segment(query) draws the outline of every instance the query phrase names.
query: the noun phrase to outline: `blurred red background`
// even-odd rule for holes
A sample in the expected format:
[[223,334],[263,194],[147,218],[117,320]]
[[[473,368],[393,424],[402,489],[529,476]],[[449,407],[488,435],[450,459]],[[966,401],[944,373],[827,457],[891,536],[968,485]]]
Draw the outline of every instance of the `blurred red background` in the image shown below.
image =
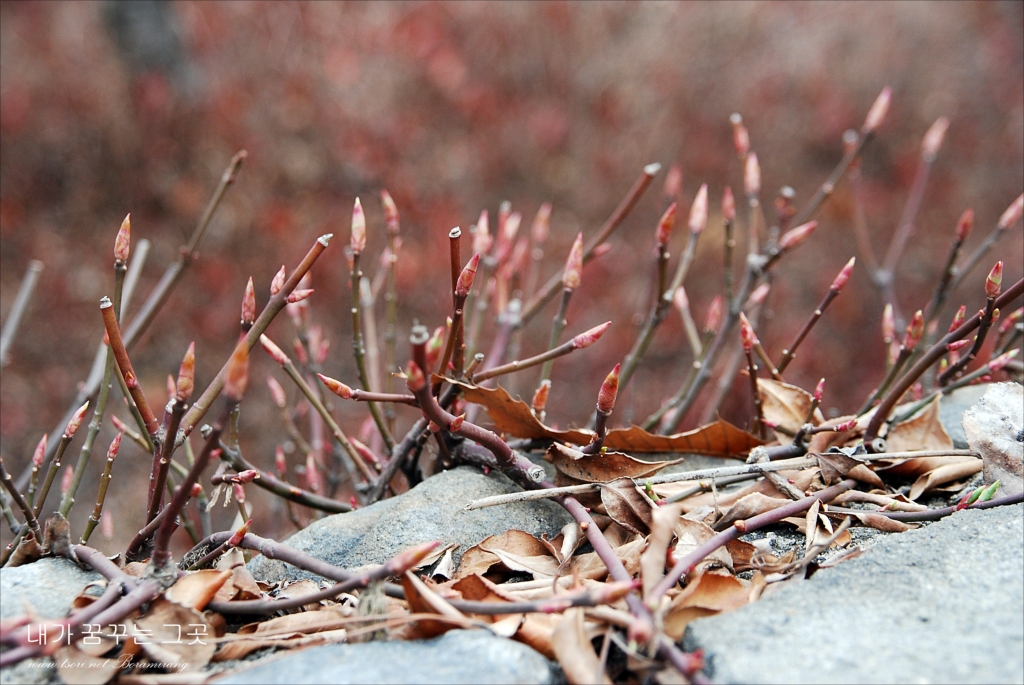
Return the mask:
[[[669,164],[681,163],[683,218],[701,182],[710,184],[711,218],[686,285],[698,323],[721,286],[722,230],[718,206],[725,184],[743,191],[728,115],[742,113],[763,172],[762,199],[769,216],[777,189],[790,184],[801,208],[842,156],[843,130],[857,128],[883,85],[894,88],[891,113],[863,156],[865,210],[876,253],[884,253],[906,200],[925,131],[941,115],[952,121],[897,277],[899,303],[908,313],[928,303],[959,213],[972,206],[978,221],[967,248],[978,243],[1024,186],[1024,4],[1004,3],[168,3],[5,3],[0,4],[0,307],[5,318],[31,258],[45,262],[42,278],[2,376],[0,423],[3,455],[19,473],[40,435],[54,427],[87,372],[103,330],[96,302],[111,291],[111,243],[125,213],[132,212],[133,239],[154,243],[133,307],[137,308],[188,235],[232,154],[246,148],[249,157],[199,249],[202,255],[132,357],[154,406],[163,406],[165,374],[175,372],[189,340],[197,341],[197,386],[202,389],[227,357],[238,333],[238,308],[247,277],[253,276],[262,307],[272,275],[283,262],[292,268],[320,233],[339,235],[313,272],[312,315],[333,342],[325,370],[336,378],[356,380],[349,347],[348,274],[344,254],[354,197],[361,196],[370,225],[365,269],[372,275],[385,241],[378,190],[388,188],[401,210],[403,246],[399,263],[400,360],[413,319],[437,327],[449,312],[446,234],[455,224],[467,229],[484,207],[494,216],[505,198],[529,223],[544,200],[554,206],[543,279],[558,269],[577,230],[589,237],[614,208],[646,163],[661,162],[664,170],[612,240],[612,252],[587,267],[569,312],[569,335],[611,318],[616,323],[599,345],[556,363],[548,417],[561,425],[585,422],[602,376],[628,352],[650,303],[654,228],[663,207],[660,188]],[[843,414],[855,409],[882,377],[884,353],[879,328],[883,300],[861,267],[806,343],[786,379],[807,388],[827,376],[826,407]],[[759,334],[776,358],[855,250],[852,197],[845,180],[820,212],[818,232],[780,264]],[[617,421],[641,420],[680,385],[690,359],[678,314],[660,328],[641,369],[617,408]],[[243,444],[250,459],[268,468],[282,433],[262,379],[277,367],[261,353],[254,356],[251,388],[243,417]],[[984,274],[997,257],[1005,260],[1007,284],[1021,277],[1024,247],[1019,223],[949,302],[980,306]],[[544,350],[554,303],[523,334],[523,355]],[[748,388],[739,382],[722,415],[743,425],[750,418]],[[143,506],[122,497],[112,504],[122,532],[138,525]],[[148,458],[129,445],[117,479],[146,472]],[[363,415],[358,406],[335,407],[354,433]],[[269,332],[284,345],[294,333],[285,316]],[[679,226],[670,247],[677,257],[686,239]],[[537,375],[527,374],[516,389],[528,395]],[[78,499],[92,500],[95,473]],[[265,520],[267,534],[284,523]],[[97,451],[113,436],[106,428]]]

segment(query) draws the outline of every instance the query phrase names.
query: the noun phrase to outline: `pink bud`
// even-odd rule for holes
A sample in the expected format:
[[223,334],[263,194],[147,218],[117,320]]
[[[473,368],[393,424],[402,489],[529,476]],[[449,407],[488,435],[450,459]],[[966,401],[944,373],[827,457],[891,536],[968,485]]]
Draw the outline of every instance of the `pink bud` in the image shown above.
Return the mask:
[[998,261],[993,267],[988,275],[985,285],[985,293],[988,298],[994,298],[999,295],[1001,288],[1003,265],[1002,261]]
[[958,242],[962,242],[966,239],[974,224],[974,214],[973,209],[967,208],[962,214],[958,220],[955,232],[955,238]]
[[130,213],[124,219],[115,239],[114,253],[115,261],[123,264],[128,261],[130,250]]
[[279,444],[275,449],[275,469],[280,477],[283,479],[287,473],[287,464],[285,455],[282,448]]
[[793,248],[805,241],[817,226],[817,221],[810,221],[786,232],[781,238],[778,245],[779,252],[782,252]]
[[387,230],[389,234],[394,235],[398,233],[399,229],[399,214],[397,206],[391,196],[386,189],[382,189],[380,193]]
[[965,305],[961,305],[954,316],[952,321],[948,332],[952,332],[958,328],[962,325],[965,319],[965,315],[966,309]]
[[663,185],[663,197],[666,202],[671,202],[675,200],[681,192],[682,186],[682,170],[680,164],[677,162],[671,165],[666,175]]
[[666,210],[659,221],[656,231],[656,240],[658,245],[664,247],[668,244],[672,230],[674,226],[677,208],[677,205],[674,201]]
[[286,299],[286,303],[293,304],[303,301],[313,294],[314,290],[312,289],[301,289],[303,290],[295,289]]
[[683,286],[679,286],[673,296],[673,303],[678,310],[682,313],[689,310],[689,302],[687,294]]
[[241,311],[241,322],[243,326],[251,326],[255,320],[256,311],[256,304],[253,280],[251,276],[248,281],[244,292]]
[[257,470],[251,469],[240,471],[235,477],[235,482],[242,484],[247,484],[258,478],[260,474]]
[[369,463],[379,464],[380,460],[374,452],[367,446],[359,440],[354,438],[350,438],[350,441],[360,455]]
[[267,382],[273,401],[278,408],[283,409],[285,408],[287,403],[286,394],[283,388],[277,380],[271,376],[267,376]]
[[481,256],[480,253],[475,253],[461,272],[458,278],[455,293],[459,297],[464,297],[468,296],[473,284]]
[[862,133],[866,134],[875,132],[883,122],[888,111],[891,102],[892,90],[889,86],[885,86],[873,104],[868,113],[862,128]]
[[924,323],[922,310],[918,310],[914,315],[911,322],[907,325],[906,333],[903,344],[904,348],[908,351],[913,351],[922,338],[924,331]]
[[749,134],[743,123],[742,117],[739,113],[735,113],[730,116],[730,120],[733,130],[733,141],[735,150],[739,158],[742,159],[747,156],[750,147]]
[[415,393],[423,389],[426,383],[423,372],[420,368],[413,360],[408,363],[406,374],[407,378],[406,380],[408,389],[412,392]]
[[306,458],[306,471],[305,475],[308,488],[311,492],[317,493],[322,490],[322,480],[313,453],[309,452]]
[[552,206],[550,202],[545,202],[539,208],[532,225],[531,230],[531,235],[535,245],[541,245],[546,242],[549,234],[550,226],[550,218],[552,210]]
[[834,432],[844,432],[852,430],[856,427],[857,423],[857,419],[855,418],[847,421],[834,427]]
[[1013,325],[1024,317],[1024,307],[1020,307],[1009,315],[1000,326],[998,330],[1000,335],[1005,335]]
[[243,485],[236,482],[232,483],[232,487],[233,493],[236,499],[239,504],[244,504],[245,500],[245,491]]
[[431,420],[428,423],[427,427],[430,433],[435,434],[439,433],[441,429],[440,426]]
[[229,539],[226,544],[230,547],[237,547],[242,543],[243,539],[250,529],[252,522],[251,518],[245,522]]
[[989,370],[994,373],[1004,368],[1012,359],[1016,357],[1019,352],[1019,349],[1013,349],[1000,355],[988,363]]
[[334,394],[343,399],[350,399],[352,395],[352,390],[348,385],[319,373],[316,375],[327,387]]
[[592,328],[576,336],[572,340],[573,349],[582,349],[590,346],[600,339],[610,326],[612,321],[609,321]]
[[613,247],[611,243],[604,242],[596,246],[592,252],[592,258],[596,260],[602,257],[606,254],[610,252]]
[[179,372],[176,384],[176,398],[182,402],[186,402],[191,396],[194,390],[195,354],[195,344],[193,340],[189,345],[179,369]]
[[276,295],[282,288],[286,279],[286,268],[283,264],[279,271],[275,274],[270,287],[271,296]]
[[538,415],[544,411],[548,399],[551,386],[551,382],[550,379],[545,379],[540,384],[534,394],[532,399],[531,406],[534,412]]
[[292,342],[294,352],[301,366],[305,366],[308,365],[309,359],[305,347],[298,338],[294,338]]
[[597,410],[608,415],[613,410],[617,394],[619,381],[620,364],[617,364],[606,377],[599,391],[597,406]]
[[503,227],[503,235],[506,243],[511,243],[517,234],[521,224],[522,216],[520,212],[513,212],[505,219]]
[[[203,493],[203,489],[201,483],[194,483],[191,488],[190,497],[194,498],[199,496]],[[218,449],[211,452],[211,457],[216,456],[219,458],[219,454],[223,451]]]
[[699,234],[706,228],[708,216],[708,195],[707,184],[705,183],[700,188],[691,208],[688,225],[691,233]]
[[813,398],[816,403],[820,403],[822,398],[825,384],[825,379],[821,378],[818,383],[813,394]]
[[124,434],[119,432],[114,438],[109,446],[106,456],[108,460],[112,460],[116,458]]
[[740,329],[742,346],[744,350],[749,352],[758,341],[756,334],[755,334],[752,326],[743,312],[740,312],[739,318],[741,327]]
[[998,222],[998,227],[1004,230],[1014,225],[1021,217],[1024,212],[1024,194],[1022,194],[1007,208],[1001,216]]
[[950,352],[956,352],[970,344],[971,344],[971,340],[959,340],[948,344],[946,349]]
[[942,145],[947,130],[950,122],[947,117],[939,117],[933,124],[924,136],[922,144],[922,159],[929,163],[933,161]]
[[453,418],[449,426],[449,431],[456,433],[460,431],[464,424],[465,419],[465,415],[463,414]]
[[365,249],[366,241],[366,224],[365,215],[358,197],[354,201],[352,220],[350,244],[353,254],[358,255]]
[[766,282],[757,287],[750,295],[744,306],[747,309],[763,304],[769,294],[771,287],[770,283]]
[[722,215],[725,220],[731,222],[735,220],[736,213],[735,210],[735,200],[730,186],[726,186],[723,193],[722,204]]
[[33,467],[37,468],[41,466],[44,461],[48,438],[48,434],[44,434],[35,448],[31,462]]
[[248,382],[249,351],[243,338],[237,345],[227,366],[223,393],[228,398],[237,402],[241,400]]
[[493,239],[489,232],[489,227],[488,212],[485,208],[481,213],[476,226],[473,243],[473,251],[483,255],[487,255],[493,244]]
[[707,312],[704,330],[709,333],[716,333],[721,325],[724,314],[724,305],[722,297],[719,295],[714,298],[710,304]]
[[745,193],[749,196],[755,196],[759,194],[761,185],[761,175],[758,160],[756,153],[751,153],[747,156],[744,175],[744,185]]
[[583,241],[582,232],[579,232],[572,246],[566,262],[565,269],[563,274],[562,281],[564,288],[571,290],[575,290],[581,283],[583,260]]
[[64,430],[64,438],[69,438],[73,437],[83,421],[86,411],[89,405],[87,400],[74,414]]
[[269,354],[274,361],[283,366],[287,365],[290,361],[286,354],[271,340],[264,334],[260,336],[260,342],[265,351]]
[[845,285],[849,279],[856,261],[855,257],[849,260],[836,277],[831,285],[830,289],[838,293]]

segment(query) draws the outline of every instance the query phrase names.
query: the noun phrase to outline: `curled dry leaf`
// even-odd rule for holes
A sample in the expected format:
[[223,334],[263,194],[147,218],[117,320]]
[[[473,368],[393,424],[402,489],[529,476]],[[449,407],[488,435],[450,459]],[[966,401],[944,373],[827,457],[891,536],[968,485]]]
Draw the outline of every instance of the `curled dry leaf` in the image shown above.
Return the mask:
[[165,596],[168,600],[183,606],[201,611],[213,599],[232,576],[232,570],[202,570],[189,573],[180,578],[166,591]]
[[[541,541],[524,531],[513,529],[499,535],[491,535],[464,553],[454,577],[458,579],[475,574],[485,575],[494,565],[501,564],[509,570],[519,570],[505,566],[504,560],[499,552],[514,564],[523,559],[535,560],[542,557],[549,559],[552,565],[549,576],[553,576],[559,562],[551,555],[548,547]],[[533,561],[534,566],[542,563]]]
[[84,685],[104,685],[118,675],[121,669],[121,660],[91,654],[79,648],[75,645],[68,645],[58,649],[53,656],[60,682]]
[[6,565],[9,568],[29,564],[43,557],[44,551],[41,545],[37,541],[33,533],[30,530],[21,540],[9,559]]
[[600,486],[600,493],[602,502],[609,517],[618,524],[631,532],[641,535],[646,535],[650,532],[653,522],[654,504],[634,483],[630,478],[620,478]]
[[212,661],[218,662],[243,658],[252,652],[269,646],[281,649],[345,639],[346,631],[341,627],[346,625],[351,609],[338,607],[328,607],[315,612],[306,612],[288,615],[242,626],[236,633],[244,637],[223,641]]
[[582,608],[572,608],[563,613],[561,619],[555,627],[552,636],[552,648],[569,682],[573,685],[591,685],[595,683],[611,684],[610,680],[601,667],[601,663],[588,637],[584,624],[584,614]]
[[824,482],[829,485],[835,483],[844,478],[849,477],[869,484],[877,488],[885,489],[884,483],[870,468],[866,463],[858,460],[854,457],[838,452],[830,452],[817,455],[819,466]]
[[[412,572],[406,571],[402,577],[402,584],[410,610],[415,613],[435,614],[454,619],[464,619],[464,615],[429,587]],[[456,623],[448,621],[436,621],[427,619],[419,621],[415,624],[416,633],[421,637],[426,638],[435,637],[457,627]]]
[[237,601],[259,599],[264,596],[263,590],[251,574],[245,564],[244,556],[241,550],[234,547],[218,559],[215,566],[217,570],[231,570],[231,579],[221,587],[215,598],[216,601]]
[[980,472],[983,467],[983,460],[976,458],[969,458],[962,461],[945,464],[918,477],[912,485],[909,494],[910,500],[916,500],[924,493],[941,485],[966,478]]
[[[897,533],[906,531],[918,527],[915,525],[910,525],[883,515],[867,512],[863,513],[852,514],[855,518],[863,524],[870,527],[884,532]],[[836,516],[834,513],[829,515]],[[844,514],[840,516],[845,516],[848,514]]]
[[758,492],[751,492],[735,502],[724,514],[714,527],[715,531],[722,531],[732,526],[735,521],[745,520],[757,515],[770,511],[790,502],[789,498],[782,498],[768,495]]
[[[810,412],[813,397],[810,393],[794,385],[766,378],[758,378],[758,389],[761,399],[763,412],[765,420],[778,425],[781,431],[791,435],[796,433],[805,422]],[[825,419],[817,409],[810,422],[815,425],[819,424]]]
[[575,444],[584,445],[589,443],[593,434],[591,431],[579,430],[562,431],[549,428],[539,421],[527,403],[521,400],[512,398],[505,389],[500,386],[493,388],[485,388],[449,379],[444,379],[463,389],[463,395],[466,400],[483,406],[498,430],[520,438],[535,439],[551,439]]
[[[602,580],[608,577],[607,568],[595,551],[575,557],[573,563],[574,572],[578,574],[580,578],[594,580]],[[616,556],[621,560],[626,570],[631,577],[636,577],[640,572],[640,557],[646,543],[644,538],[639,537],[631,541],[615,547]]]
[[[716,535],[715,530],[703,523],[682,518],[677,521],[674,529],[677,541],[672,554],[675,559],[679,560]],[[733,560],[727,549],[720,547],[698,564],[694,572],[713,566],[724,566],[731,569],[733,565]]]
[[644,597],[648,595],[664,576],[668,548],[672,540],[675,525],[682,513],[682,506],[677,503],[654,508],[652,515],[651,534],[649,538],[647,548],[641,555],[640,563]]
[[648,462],[617,452],[608,452],[591,455],[555,442],[545,455],[546,459],[554,464],[559,473],[580,482],[605,483],[620,478],[641,478],[653,475],[668,465],[680,463],[682,459],[668,461]]
[[666,634],[674,640],[680,640],[689,622],[698,618],[732,610],[749,603],[751,599],[752,584],[736,577],[726,571],[719,570],[703,571],[696,575],[679,594],[674,597],[664,618],[664,629]]

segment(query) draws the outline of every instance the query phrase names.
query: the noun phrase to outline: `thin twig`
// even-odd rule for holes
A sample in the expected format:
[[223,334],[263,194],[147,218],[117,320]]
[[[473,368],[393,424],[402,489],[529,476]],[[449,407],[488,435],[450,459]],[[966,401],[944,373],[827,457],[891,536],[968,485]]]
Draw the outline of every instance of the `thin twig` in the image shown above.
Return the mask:
[[8,352],[13,341],[21,320],[26,311],[44,264],[37,260],[31,260],[29,265],[7,317],[0,334],[0,369],[9,363]]

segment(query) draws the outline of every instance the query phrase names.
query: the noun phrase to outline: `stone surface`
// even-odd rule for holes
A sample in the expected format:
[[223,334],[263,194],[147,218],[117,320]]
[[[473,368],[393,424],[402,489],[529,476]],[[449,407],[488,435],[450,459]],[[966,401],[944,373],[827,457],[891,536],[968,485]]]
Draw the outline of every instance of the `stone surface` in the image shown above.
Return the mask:
[[[45,618],[64,618],[70,610],[72,602],[90,582],[103,579],[99,574],[83,570],[71,561],[60,558],[44,558],[33,563],[17,567],[0,569],[0,621],[25,613],[25,602],[30,603],[36,613]],[[0,670],[0,684],[32,685],[61,682],[57,675],[53,660],[49,657],[27,660],[14,667]]]
[[942,397],[940,401],[940,420],[957,449],[968,449],[969,447],[962,424],[963,414],[980,400],[991,386],[987,384],[978,384],[960,388]]
[[[283,542],[333,564],[347,568],[383,563],[397,553],[414,545],[433,540],[460,544],[453,556],[456,562],[466,550],[489,535],[516,528],[535,535],[545,533],[553,537],[571,518],[559,504],[548,500],[517,503],[469,511],[464,508],[470,500],[520,490],[509,480],[497,472],[485,477],[477,468],[461,467],[429,478],[408,492],[353,512],[330,516],[315,522]],[[314,578],[314,576],[278,561],[257,557],[249,565],[257,579],[272,581],[287,578]]]
[[815,575],[736,611],[690,623],[684,641],[686,649],[703,648],[713,681],[723,683],[1024,683],[1024,504],[985,510],[966,510],[923,528],[883,538],[866,554]]
[[17,567],[0,569],[0,620],[25,613],[24,602],[28,602],[40,616],[48,618],[63,618],[69,612],[72,602],[91,581],[103,579],[99,574],[86,571],[70,561],[62,558],[44,558],[33,563]]
[[434,640],[413,642],[375,642],[360,644],[334,644],[311,648],[259,663],[251,668],[211,681],[219,685],[274,684],[304,685],[362,683],[375,685],[389,683],[416,685],[443,683],[453,685],[474,683],[487,684],[542,684],[562,682],[560,670],[532,648],[517,642],[496,636],[484,630],[453,630]]
[[988,484],[1000,479],[1001,485],[998,495],[1012,495],[1024,491],[1024,387],[1015,383],[996,383],[990,385],[982,398],[963,415],[963,428],[970,448],[980,453],[984,463],[984,481]]

